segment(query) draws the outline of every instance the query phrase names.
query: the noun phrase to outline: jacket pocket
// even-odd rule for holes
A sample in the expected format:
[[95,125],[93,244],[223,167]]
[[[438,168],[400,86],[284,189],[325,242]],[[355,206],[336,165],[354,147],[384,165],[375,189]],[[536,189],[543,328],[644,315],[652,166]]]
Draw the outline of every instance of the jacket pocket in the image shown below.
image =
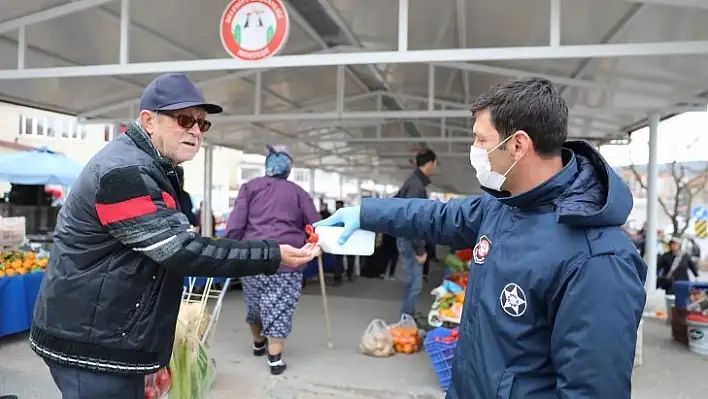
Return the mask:
[[501,376],[498,385],[496,395],[496,399],[512,399],[512,392],[516,374],[506,369]]
[[150,279],[146,288],[139,299],[129,313],[123,326],[119,332],[123,335],[131,333],[137,323],[145,312],[150,302],[154,300],[154,293],[157,280],[160,276],[156,276]]

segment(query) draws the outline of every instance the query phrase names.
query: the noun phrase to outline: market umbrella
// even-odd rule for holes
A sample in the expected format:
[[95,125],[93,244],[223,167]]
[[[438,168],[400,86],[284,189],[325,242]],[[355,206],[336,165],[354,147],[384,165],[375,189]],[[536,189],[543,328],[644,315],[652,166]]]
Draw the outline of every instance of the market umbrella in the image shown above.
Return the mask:
[[63,154],[52,151],[45,147],[41,147],[34,150],[8,155],[0,157],[0,180],[4,180],[14,184],[35,185],[42,185],[53,184],[65,186],[71,186],[78,176],[84,167]]

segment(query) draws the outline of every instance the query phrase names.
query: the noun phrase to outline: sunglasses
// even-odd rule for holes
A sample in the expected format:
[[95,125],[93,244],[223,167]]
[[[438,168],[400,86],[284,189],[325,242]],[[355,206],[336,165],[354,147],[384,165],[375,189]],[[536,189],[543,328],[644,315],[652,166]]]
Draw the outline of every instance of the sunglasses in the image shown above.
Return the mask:
[[207,132],[210,128],[212,124],[211,122],[205,119],[198,119],[188,115],[182,114],[173,114],[165,112],[160,112],[160,113],[170,117],[176,121],[179,126],[186,129],[191,129],[197,123],[199,130],[203,133]]

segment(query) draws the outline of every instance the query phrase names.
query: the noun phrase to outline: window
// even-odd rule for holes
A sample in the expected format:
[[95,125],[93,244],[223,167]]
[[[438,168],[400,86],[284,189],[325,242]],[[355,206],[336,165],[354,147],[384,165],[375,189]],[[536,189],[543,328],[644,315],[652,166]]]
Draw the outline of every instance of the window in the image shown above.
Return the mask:
[[105,125],[104,128],[104,141],[108,142],[112,140],[114,136],[114,130],[113,125]]
[[73,130],[71,135],[72,139],[74,139],[85,140],[87,136],[87,126],[83,124],[77,124],[75,129]]
[[35,123],[34,134],[38,136],[45,136],[48,128],[47,123],[48,123],[46,118],[37,118],[36,120],[35,118]]
[[20,116],[20,121],[19,132],[17,132],[21,135],[32,135],[34,134],[35,126],[35,122],[34,118],[25,116]]
[[264,175],[264,167],[245,166],[247,167],[241,167],[241,181],[243,182],[251,180],[255,178],[260,177]]
[[66,139],[70,138],[73,133],[75,129],[75,125],[76,125],[74,121],[67,121],[60,133],[61,133],[61,137]]

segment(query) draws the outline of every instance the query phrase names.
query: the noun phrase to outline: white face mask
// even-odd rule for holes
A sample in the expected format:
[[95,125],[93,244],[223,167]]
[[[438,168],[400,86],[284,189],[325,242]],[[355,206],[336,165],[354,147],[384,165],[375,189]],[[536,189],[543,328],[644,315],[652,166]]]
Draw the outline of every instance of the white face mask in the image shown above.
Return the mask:
[[475,147],[473,144],[470,149],[470,161],[471,165],[476,171],[476,176],[482,186],[493,190],[500,191],[502,186],[506,180],[506,176],[512,169],[518,161],[515,161],[507,171],[503,174],[501,174],[492,170],[489,158],[489,154],[501,146],[513,136],[510,136],[489,151],[482,148]]

